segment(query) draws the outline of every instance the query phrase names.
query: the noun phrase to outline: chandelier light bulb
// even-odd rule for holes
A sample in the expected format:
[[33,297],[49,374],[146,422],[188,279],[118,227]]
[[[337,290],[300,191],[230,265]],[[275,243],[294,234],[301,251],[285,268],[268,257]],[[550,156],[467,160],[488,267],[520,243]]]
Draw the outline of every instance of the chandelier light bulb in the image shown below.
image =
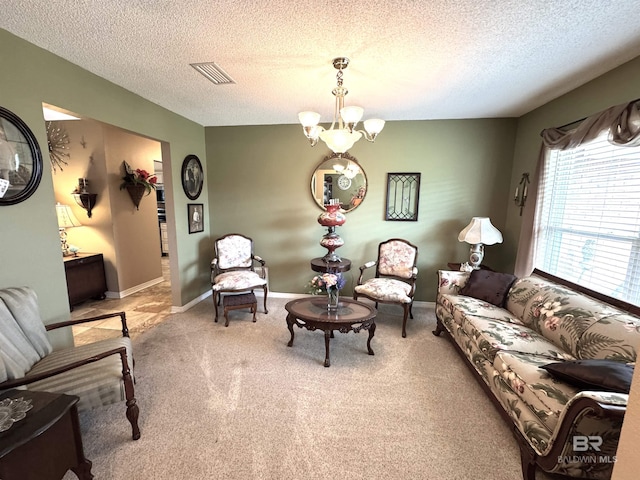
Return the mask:
[[344,153],[354,145],[361,137],[361,133],[356,131],[350,132],[345,129],[332,129],[328,130],[325,130],[320,133],[320,137],[334,153]]
[[298,114],[299,120],[303,127],[313,127],[319,124],[321,115],[318,113],[309,111],[305,111]]
[[385,121],[380,119],[369,119],[364,122],[364,127],[367,132],[374,138],[381,132],[385,125]]
[[364,109],[362,107],[354,106],[348,106],[350,107],[345,107],[340,110],[340,115],[350,131],[353,131],[356,125],[361,119],[364,113]]

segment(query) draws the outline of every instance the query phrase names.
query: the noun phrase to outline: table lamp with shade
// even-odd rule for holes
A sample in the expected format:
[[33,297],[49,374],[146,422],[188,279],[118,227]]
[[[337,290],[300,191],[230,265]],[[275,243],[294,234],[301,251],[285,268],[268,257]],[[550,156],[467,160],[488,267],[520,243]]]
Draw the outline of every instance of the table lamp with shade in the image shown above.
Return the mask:
[[75,216],[69,206],[58,203],[56,205],[56,211],[59,228],[61,245],[63,256],[68,256],[72,254],[67,243],[67,234],[65,230],[67,228],[83,226],[82,225]]
[[458,237],[459,241],[471,244],[470,251],[470,256],[468,264],[470,269],[479,269],[484,256],[484,245],[492,245],[498,243],[502,243],[503,239],[501,232],[492,225],[489,217],[473,217],[471,221],[460,233]]

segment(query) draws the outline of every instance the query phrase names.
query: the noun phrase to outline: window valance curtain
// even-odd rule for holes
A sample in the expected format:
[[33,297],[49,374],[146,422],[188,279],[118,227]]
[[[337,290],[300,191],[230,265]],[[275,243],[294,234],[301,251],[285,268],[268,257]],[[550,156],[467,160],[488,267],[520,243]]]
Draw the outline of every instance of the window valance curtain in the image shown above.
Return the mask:
[[611,144],[619,146],[640,146],[640,111],[638,107],[638,100],[614,106],[584,119],[575,129],[565,130],[561,128],[549,128],[541,131],[542,143],[536,169],[531,185],[529,201],[524,210],[514,274],[519,277],[529,275],[533,269],[533,255],[536,239],[535,220],[538,186],[541,178],[544,173],[544,162],[546,155],[546,149],[570,149],[595,139],[602,132],[608,129],[609,135],[608,139]]

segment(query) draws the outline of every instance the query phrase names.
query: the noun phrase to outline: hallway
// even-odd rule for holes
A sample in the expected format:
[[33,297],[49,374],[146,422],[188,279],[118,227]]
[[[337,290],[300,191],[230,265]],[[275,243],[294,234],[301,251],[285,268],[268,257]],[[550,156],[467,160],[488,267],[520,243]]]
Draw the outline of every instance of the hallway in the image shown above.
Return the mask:
[[[91,300],[75,306],[71,314],[71,319],[85,318],[110,313],[122,311],[126,312],[127,325],[132,338],[164,320],[171,313],[171,299],[169,261],[169,257],[161,257],[163,282],[121,299]],[[112,338],[115,331],[121,331],[120,317],[116,317],[72,327],[75,345],[80,345],[107,338]]]

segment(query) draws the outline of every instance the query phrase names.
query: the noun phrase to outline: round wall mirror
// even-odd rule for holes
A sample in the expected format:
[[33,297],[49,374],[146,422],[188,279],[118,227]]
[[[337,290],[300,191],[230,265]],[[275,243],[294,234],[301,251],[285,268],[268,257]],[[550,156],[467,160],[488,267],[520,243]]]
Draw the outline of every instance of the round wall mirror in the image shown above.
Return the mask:
[[23,201],[30,197],[36,190],[41,180],[43,167],[41,151],[35,137],[30,129],[18,116],[0,106],[0,205],[12,205]]
[[316,168],[311,178],[311,193],[317,205],[324,209],[331,199],[337,199],[342,209],[348,212],[358,207],[365,197],[367,188],[367,180],[366,175],[356,158],[346,153],[339,154],[333,153],[323,159]]

